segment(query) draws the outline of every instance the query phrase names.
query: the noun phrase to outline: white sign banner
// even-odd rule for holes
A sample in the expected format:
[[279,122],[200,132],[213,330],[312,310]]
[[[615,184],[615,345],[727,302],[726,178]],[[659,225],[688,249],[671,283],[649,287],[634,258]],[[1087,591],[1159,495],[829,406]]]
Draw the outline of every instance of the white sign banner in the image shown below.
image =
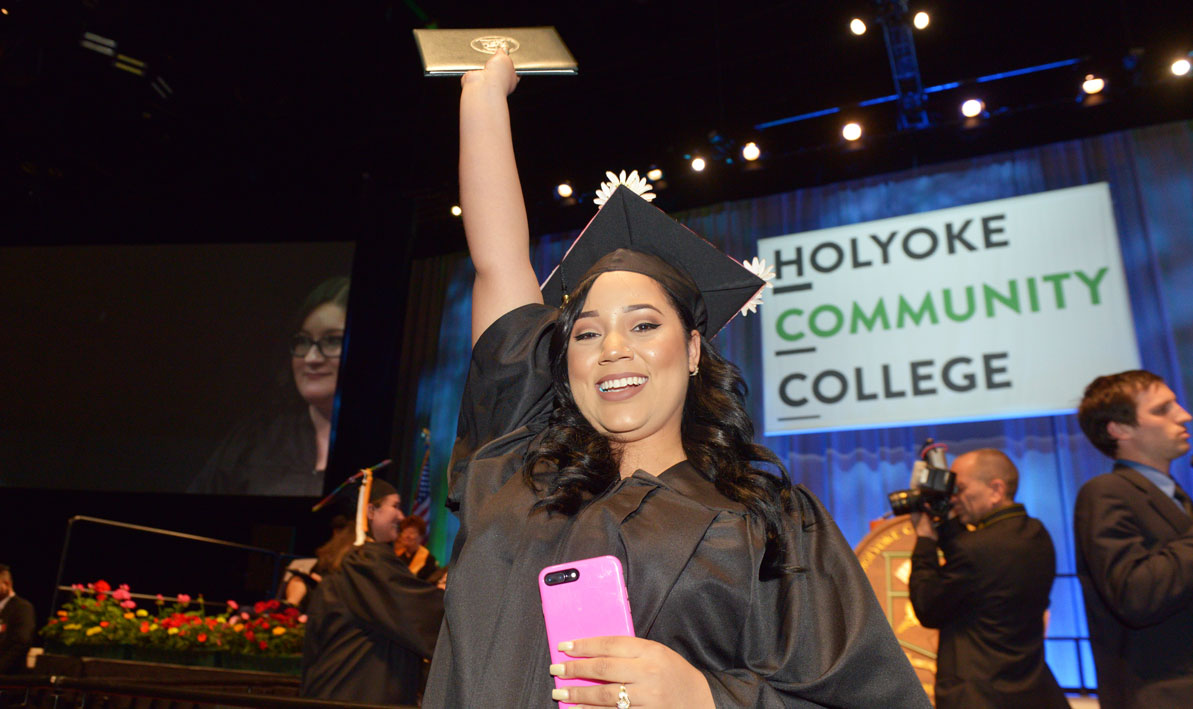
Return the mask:
[[1097,184],[759,240],[759,256],[775,266],[776,280],[763,308],[765,434],[775,434],[1043,415],[1074,411],[1085,386],[1096,376],[1140,366],[1108,184]]

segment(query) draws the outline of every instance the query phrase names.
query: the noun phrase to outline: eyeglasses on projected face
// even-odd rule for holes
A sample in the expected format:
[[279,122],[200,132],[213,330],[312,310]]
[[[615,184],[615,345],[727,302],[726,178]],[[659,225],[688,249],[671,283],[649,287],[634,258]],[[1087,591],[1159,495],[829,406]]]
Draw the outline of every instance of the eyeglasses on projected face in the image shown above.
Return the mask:
[[299,333],[292,336],[290,342],[290,351],[293,357],[305,357],[314,346],[326,358],[338,357],[342,354],[344,337],[342,334],[333,334],[325,335],[317,339],[313,339],[308,335]]

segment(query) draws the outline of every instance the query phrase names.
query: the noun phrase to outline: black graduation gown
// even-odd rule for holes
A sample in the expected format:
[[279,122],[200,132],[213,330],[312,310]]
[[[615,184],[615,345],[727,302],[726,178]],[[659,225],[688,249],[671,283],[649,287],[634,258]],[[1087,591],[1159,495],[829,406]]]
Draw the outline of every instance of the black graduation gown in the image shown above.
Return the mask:
[[443,613],[443,593],[436,586],[415,578],[396,556],[390,544],[370,542],[347,553],[339,572],[327,575],[313,591],[303,648],[301,697],[376,704],[415,704],[423,658],[431,658]]
[[805,570],[776,579],[759,579],[765,543],[764,526],[684,461],[657,476],[639,470],[572,516],[529,512],[536,498],[518,473],[529,447],[545,425],[552,406],[546,353],[556,310],[531,304],[505,315],[485,332],[475,347],[449,473],[450,503],[457,506],[460,526],[448,583],[445,618],[424,701],[426,707],[556,707],[550,696],[553,683],[536,578],[546,565],[606,554],[617,556],[624,567],[636,635],[668,645],[706,675],[717,706],[929,707],[929,703],[845,540],[818,501],[802,487],[795,489],[799,520],[788,539],[789,561]]
[[277,414],[258,414],[239,423],[221,443],[189,486],[187,491],[193,493],[298,496],[318,496],[323,494],[324,472],[316,470],[317,446],[314,427],[306,407]]

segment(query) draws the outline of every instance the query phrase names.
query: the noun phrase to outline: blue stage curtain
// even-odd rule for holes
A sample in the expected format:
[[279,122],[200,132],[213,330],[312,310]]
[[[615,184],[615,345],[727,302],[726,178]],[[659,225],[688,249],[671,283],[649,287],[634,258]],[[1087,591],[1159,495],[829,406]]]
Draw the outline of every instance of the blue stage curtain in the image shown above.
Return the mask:
[[[1186,403],[1190,400],[1182,382],[1193,381],[1193,357],[1190,348],[1193,331],[1193,248],[1193,122],[1180,122],[977,158],[725,204],[673,216],[738,258],[754,256],[758,239],[1105,181],[1110,187],[1143,367],[1162,375]],[[1076,640],[1088,636],[1074,564],[1071,508],[1081,483],[1107,470],[1110,463],[1085,440],[1073,415],[758,438],[782,458],[793,480],[809,488],[822,499],[851,543],[860,542],[872,521],[887,511],[886,492],[907,487],[910,470],[921,443],[927,436],[948,444],[951,456],[987,446],[1005,451],[1021,470],[1020,502],[1047,526],[1057,547],[1059,575],[1053,594],[1048,660],[1064,687],[1095,687],[1087,643]],[[470,269],[464,264],[452,275],[441,321],[438,352],[422,367],[416,408],[435,423],[434,471],[445,469],[469,350]],[[761,335],[758,318],[739,318],[713,341],[720,350],[740,366],[752,391],[761,391]],[[538,273],[545,278],[575,235],[566,233],[537,239],[533,256]],[[455,530],[441,525],[433,552],[445,559]],[[1188,461],[1179,461],[1172,472],[1184,487],[1191,488]],[[750,397],[749,406],[756,421],[762,421],[761,397]],[[414,268],[442,268],[443,259],[416,264]],[[437,480],[435,498],[443,501],[445,482]],[[1074,406],[1083,392],[1073,391]],[[666,208],[665,191],[658,202]]]

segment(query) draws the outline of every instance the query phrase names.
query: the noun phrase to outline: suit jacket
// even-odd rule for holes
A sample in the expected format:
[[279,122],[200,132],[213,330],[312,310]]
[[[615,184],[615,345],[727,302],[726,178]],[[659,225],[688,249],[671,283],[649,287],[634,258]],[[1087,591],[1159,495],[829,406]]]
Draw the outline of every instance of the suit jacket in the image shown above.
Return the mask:
[[0,625],[3,629],[0,633],[0,675],[23,673],[26,668],[26,658],[33,641],[35,632],[35,612],[32,604],[28,600],[13,595],[0,611]]
[[1074,516],[1077,570],[1082,586],[1098,682],[1099,703],[1103,709],[1193,707],[1193,521],[1175,502],[1134,469],[1118,464],[1113,471],[1085,482],[1078,494]]
[[938,542],[920,537],[913,552],[910,585],[911,602],[922,626],[940,629],[935,698],[937,709],[1027,707],[1067,709],[1068,703],[1045,661],[1043,643],[1043,619],[1055,574],[1055,551],[1049,534],[1039,521],[1027,516],[1022,505],[1015,504],[989,515],[973,533],[965,530],[956,519],[941,527],[939,545],[947,561],[942,567],[937,558]]

